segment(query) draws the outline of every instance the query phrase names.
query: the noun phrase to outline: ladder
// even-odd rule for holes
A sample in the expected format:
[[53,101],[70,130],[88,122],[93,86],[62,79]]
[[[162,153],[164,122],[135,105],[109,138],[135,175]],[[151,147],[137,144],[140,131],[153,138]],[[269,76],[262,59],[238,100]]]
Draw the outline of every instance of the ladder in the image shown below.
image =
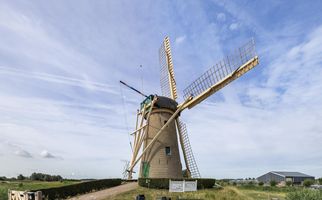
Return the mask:
[[182,139],[183,150],[185,155],[184,154],[187,163],[187,167],[190,172],[192,178],[201,178],[199,170],[193,154],[187,131],[186,124],[179,120],[177,121],[179,122],[178,125],[179,131],[181,135]]

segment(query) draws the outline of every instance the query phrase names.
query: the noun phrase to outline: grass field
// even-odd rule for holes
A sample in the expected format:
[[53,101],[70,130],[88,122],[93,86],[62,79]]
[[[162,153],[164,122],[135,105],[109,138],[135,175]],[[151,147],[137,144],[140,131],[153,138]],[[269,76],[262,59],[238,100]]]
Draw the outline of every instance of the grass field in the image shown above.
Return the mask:
[[[222,200],[270,200],[274,198],[280,200],[285,200],[286,195],[290,192],[292,193],[296,191],[303,191],[303,188],[289,187],[282,188],[274,187],[263,187],[253,186],[249,187],[237,186],[228,186],[223,187],[222,189],[214,189],[198,190],[197,192],[175,193],[169,193],[168,190],[149,189],[142,187],[138,187],[137,189],[114,196],[105,199],[118,200],[133,200],[139,194],[144,194],[147,200],[151,199],[156,199],[163,196],[169,197],[173,200],[180,199],[185,199]],[[0,184],[0,200],[7,200],[7,193],[8,189],[25,191],[23,190],[33,190],[63,186],[78,183],[77,181],[50,182],[38,181],[2,181]],[[315,193],[316,198],[304,198],[307,199],[322,199],[322,192],[316,195]],[[304,199],[301,197],[300,199],[294,198],[297,200]],[[310,193],[313,191],[307,189]]]
[[250,189],[240,189],[237,187],[227,186],[222,189],[212,189],[200,190],[196,192],[178,193],[170,193],[166,190],[147,189],[147,188],[140,187],[136,190],[121,194],[107,199],[116,200],[131,200],[135,199],[136,195],[140,194],[144,194],[147,199],[154,199],[164,196],[171,197],[172,200],[181,199],[192,199],[215,200],[269,200],[273,198],[277,198],[280,200],[285,200],[286,193],[284,192],[262,191],[258,191]]
[[15,190],[22,190],[20,191],[29,190],[34,190],[39,189],[56,187],[73,184],[78,183],[75,181],[68,181],[58,182],[60,181],[54,182],[34,181],[9,181],[11,182],[5,181],[1,181],[0,184],[0,200],[7,200],[8,193],[8,189]]

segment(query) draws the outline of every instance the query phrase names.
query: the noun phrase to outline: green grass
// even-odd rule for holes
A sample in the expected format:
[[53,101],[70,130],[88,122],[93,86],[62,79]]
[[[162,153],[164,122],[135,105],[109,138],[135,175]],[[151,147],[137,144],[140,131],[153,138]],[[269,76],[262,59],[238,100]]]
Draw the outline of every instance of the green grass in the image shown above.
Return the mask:
[[8,195],[8,189],[15,190],[23,191],[28,190],[34,190],[48,188],[57,187],[79,183],[76,181],[66,181],[60,182],[58,181],[54,182],[34,181],[1,181],[0,184],[0,200],[6,200]]
[[214,189],[198,190],[197,192],[175,193],[169,193],[168,190],[146,189],[148,188],[139,187],[135,190],[118,195],[107,199],[118,200],[131,200],[135,199],[136,195],[140,194],[144,194],[147,199],[155,199],[158,197],[167,196],[174,200],[177,199],[192,199],[215,200],[265,200],[273,198],[277,198],[280,200],[285,200],[286,193],[281,192],[267,191],[258,191],[254,190],[242,189],[242,190],[237,187],[228,186],[221,189]]

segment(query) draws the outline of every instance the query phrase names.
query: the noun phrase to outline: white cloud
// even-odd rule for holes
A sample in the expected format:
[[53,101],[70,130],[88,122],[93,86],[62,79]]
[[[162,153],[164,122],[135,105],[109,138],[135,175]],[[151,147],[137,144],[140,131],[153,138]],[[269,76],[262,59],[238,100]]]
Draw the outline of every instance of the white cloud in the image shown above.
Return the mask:
[[43,150],[40,154],[41,157],[46,158],[55,158],[57,157],[53,155],[46,150]]
[[237,23],[232,23],[231,25],[230,23],[229,29],[232,31],[237,30],[239,28],[239,24]]
[[226,21],[226,17],[225,13],[218,13],[217,16],[217,20],[221,22],[222,22]]
[[175,43],[178,44],[180,44],[185,41],[186,37],[185,35],[178,37],[175,39]]
[[22,157],[28,158],[32,158],[32,155],[28,152],[27,151],[22,149],[19,149],[14,152],[15,154],[16,155]]

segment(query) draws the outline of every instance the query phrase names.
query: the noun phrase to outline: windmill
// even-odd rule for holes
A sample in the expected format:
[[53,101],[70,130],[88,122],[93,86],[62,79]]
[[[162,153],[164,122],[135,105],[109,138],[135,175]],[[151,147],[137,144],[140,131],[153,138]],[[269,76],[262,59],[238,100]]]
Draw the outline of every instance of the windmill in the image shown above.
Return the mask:
[[161,79],[160,77],[162,96],[154,95],[147,96],[121,81],[121,83],[144,96],[145,100],[140,104],[140,108],[137,111],[136,130],[130,134],[133,136],[133,146],[132,157],[128,169],[128,179],[132,179],[133,168],[140,162],[139,178],[182,178],[182,167],[179,150],[180,145],[188,177],[196,178],[200,178],[200,174],[192,151],[187,132],[186,125],[178,117],[183,110],[192,108],[234,80],[238,78],[253,68],[259,63],[258,58],[255,52],[255,44],[253,39],[248,42],[233,52],[203,74],[184,89],[183,94],[184,101],[181,103],[177,103],[177,92],[169,39],[167,36],[163,42],[159,50],[159,58],[161,69]]

